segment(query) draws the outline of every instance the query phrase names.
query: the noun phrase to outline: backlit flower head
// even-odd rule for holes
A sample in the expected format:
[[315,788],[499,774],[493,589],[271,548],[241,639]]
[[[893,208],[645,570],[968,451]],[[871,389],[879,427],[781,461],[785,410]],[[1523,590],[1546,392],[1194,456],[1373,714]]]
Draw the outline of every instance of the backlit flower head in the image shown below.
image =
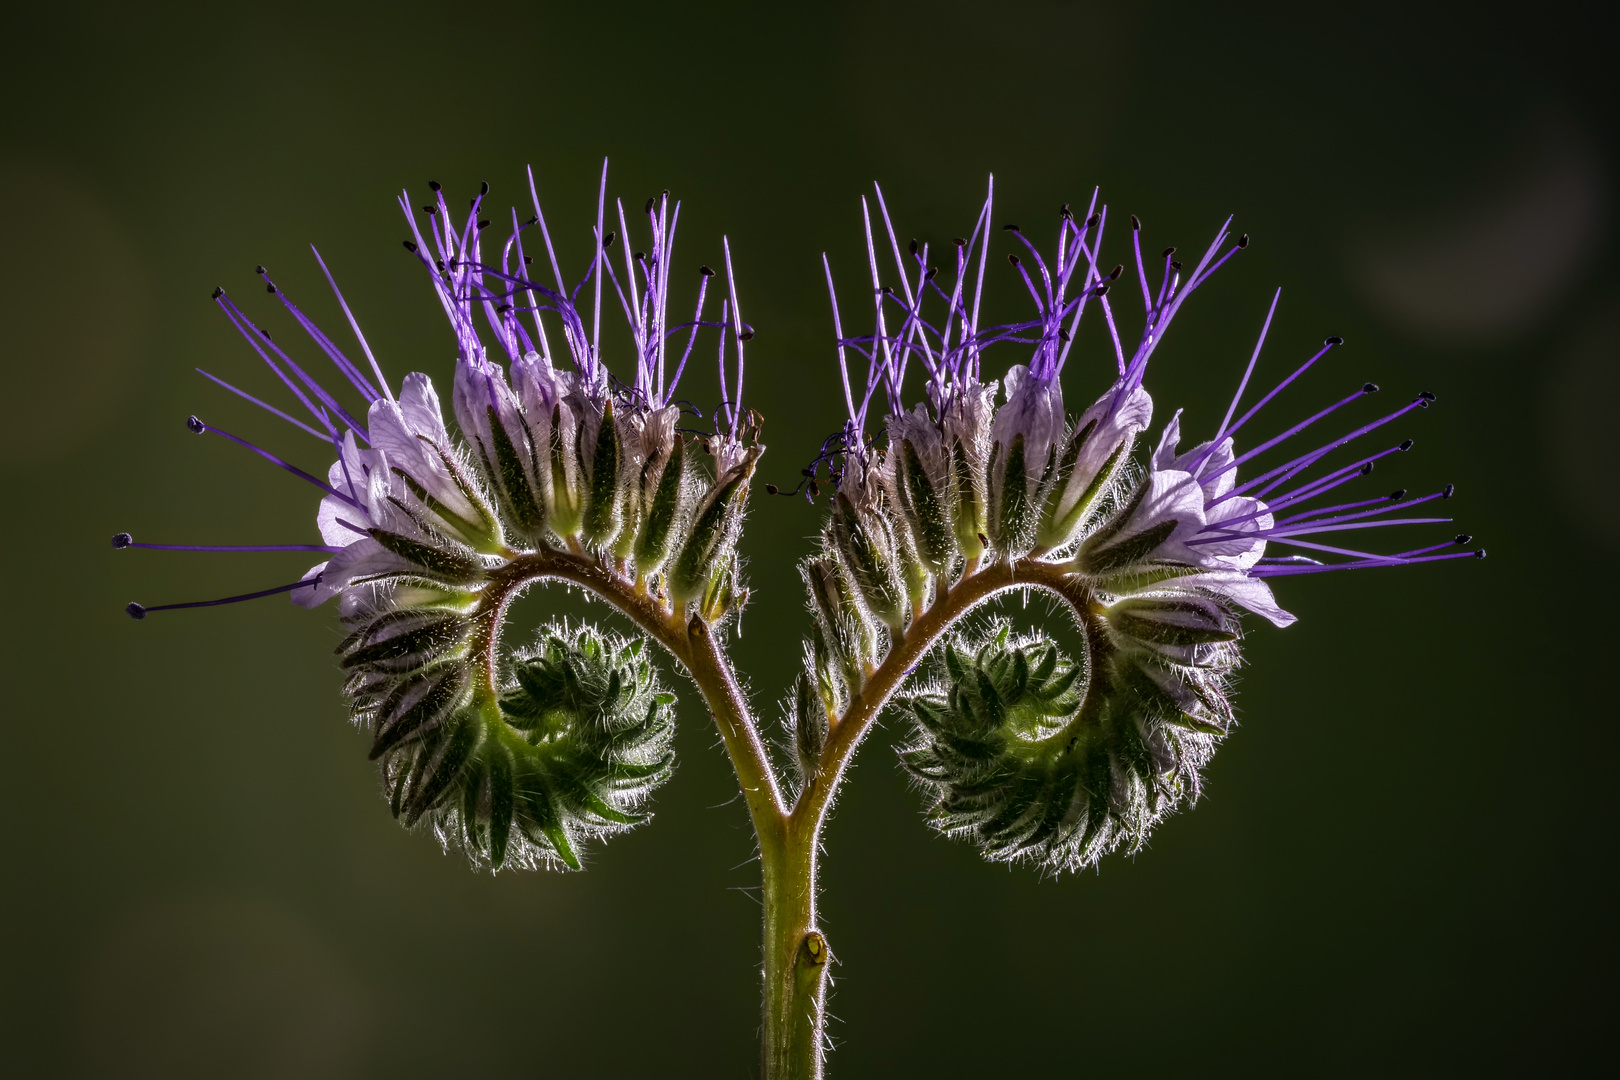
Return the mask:
[[[1113,306],[1124,265],[1103,271],[1100,254],[1109,211],[1094,196],[1083,216],[1061,208],[1055,253],[1043,254],[1017,225],[1003,225],[1016,247],[1006,260],[1035,307],[1032,319],[982,326],[978,316],[989,252],[992,200],[987,197],[970,237],[955,241],[955,275],[942,276],[915,240],[904,255],[881,193],[876,193],[886,244],[875,243],[870,209],[864,219],[876,318],[872,333],[846,337],[834,297],[835,333],[850,419],[832,450],[838,493],[817,575],[837,564],[852,588],[811,590],[820,633],[808,651],[807,685],[860,682],[846,627],[873,620],[897,637],[938,597],[987,559],[1062,596],[1082,630],[1089,655],[1074,661],[1043,640],[960,634],[948,641],[930,684],[906,699],[919,736],[905,758],[931,796],[933,821],[947,833],[973,837],[991,858],[1029,859],[1057,869],[1087,865],[1122,843],[1140,845],[1155,821],[1198,793],[1199,771],[1233,721],[1225,683],[1240,662],[1238,609],[1258,613],[1281,627],[1294,621],[1270,593],[1272,577],[1475,556],[1465,535],[1385,556],[1334,544],[1324,534],[1387,526],[1439,524],[1448,518],[1409,515],[1411,508],[1452,495],[1451,486],[1411,499],[1404,493],[1319,505],[1331,492],[1368,474],[1378,459],[1411,447],[1410,440],[1342,465],[1333,454],[1433,401],[1427,393],[1247,477],[1257,457],[1290,447],[1378,389],[1368,383],[1246,450],[1236,445],[1256,416],[1341,342],[1335,337],[1238,417],[1275,311],[1276,299],[1235,396],[1213,439],[1181,453],[1181,412],[1176,412],[1147,456],[1134,452],[1153,415],[1144,376],[1185,301],[1249,241],[1222,228],[1189,267],[1168,247],[1153,264],[1143,257],[1140,222],[1132,216],[1130,237],[1143,329],[1128,348]],[[1111,384],[1074,420],[1065,414],[1062,377],[1086,312],[1102,320],[1113,355]],[[880,386],[889,406],[882,438],[866,432],[867,411]],[[854,393],[847,362],[851,351],[868,361],[863,394]],[[880,279],[878,248],[892,256],[899,287]],[[1039,665],[1054,688],[1036,690],[1030,665]],[[908,372],[923,389],[906,400]]]
[[[229,547],[142,544],[121,533],[115,546],[196,550],[309,550],[329,556],[292,584],[217,601],[129,607],[130,614],[231,602],[284,591],[308,608],[336,597],[350,636],[338,647],[354,717],[372,730],[396,815],[422,822],[488,864],[578,863],[576,841],[633,824],[633,809],[668,772],[666,704],[629,642],[604,639],[587,628],[557,630],[537,659],[498,651],[501,614],[513,595],[534,580],[563,573],[551,565],[562,552],[576,557],[569,571],[610,574],[670,611],[717,623],[745,599],[733,550],[749,478],[760,452],[757,422],[742,406],[743,342],[753,335],[738,309],[729,245],[725,245],[726,285],[717,320],[704,316],[714,271],[700,268],[692,317],[671,318],[671,264],[680,208],[665,191],[644,205],[646,249],[633,251],[623,203],[608,214],[604,166],[589,266],[568,285],[530,177],[532,215],[492,234],[484,184],[459,220],[438,183],[421,207],[400,196],[411,234],[404,247],[421,263],[454,336],[453,433],[432,380],[414,372],[392,388],[330,274],[326,274],[365,360],[357,365],[259,268],[261,278],[346,384],[340,392],[317,380],[220,288],[213,298],[304,413],[303,418],[208,376],[317,441],[336,459],[322,478],[193,416],[189,427],[236,443],[320,489],[315,521],[323,543]],[[675,391],[705,329],[717,340],[722,396],[709,430],[693,428]],[[603,310],[614,306],[628,323],[634,355],[615,372],[601,353]],[[530,675],[548,665],[571,702],[588,683],[605,697],[568,721]],[[700,467],[687,443],[700,438],[716,467]],[[602,717],[629,708],[616,729]]]

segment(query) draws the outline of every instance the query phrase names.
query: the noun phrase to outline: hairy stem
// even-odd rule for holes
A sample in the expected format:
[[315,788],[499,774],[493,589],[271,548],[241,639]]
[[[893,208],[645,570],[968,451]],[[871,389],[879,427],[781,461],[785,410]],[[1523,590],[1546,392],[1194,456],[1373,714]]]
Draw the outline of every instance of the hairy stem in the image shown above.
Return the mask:
[[951,626],[977,606],[1001,592],[1032,586],[1057,593],[1084,615],[1090,598],[1077,592],[1063,565],[1028,559],[1012,564],[972,565],[900,634],[833,727],[816,773],[809,777],[790,813],[755,721],[719,641],[700,617],[684,623],[659,596],[584,554],[561,551],[544,551],[515,557],[495,576],[481,606],[488,623],[475,637],[476,649],[492,680],[501,618],[510,599],[535,580],[555,579],[582,586],[610,604],[665,648],[684,668],[704,698],[735,769],[759,841],[763,897],[763,1016],[762,1067],[765,1080],[818,1080],[823,1074],[829,945],[816,924],[817,853],[828,807],[859,745],[895,691]]
[[762,1073],[767,1080],[815,1080],[822,1077],[828,952],[827,942],[816,926],[816,831],[790,822],[777,838],[761,838],[764,927],[763,1020]]

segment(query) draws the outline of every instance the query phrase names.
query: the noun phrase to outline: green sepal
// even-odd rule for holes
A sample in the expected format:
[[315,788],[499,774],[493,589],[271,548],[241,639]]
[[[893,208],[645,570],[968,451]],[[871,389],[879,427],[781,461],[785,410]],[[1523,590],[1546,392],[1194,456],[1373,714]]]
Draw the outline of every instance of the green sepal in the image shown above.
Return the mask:
[[545,526],[544,508],[529,482],[529,470],[507,433],[494,406],[486,406],[494,452],[493,470],[499,478],[504,507],[527,537],[534,538],[540,536]]
[[548,524],[555,534],[564,539],[578,535],[581,527],[581,503],[583,496],[578,480],[577,454],[573,452],[563,428],[561,403],[554,407],[549,430],[549,444],[547,450],[550,474],[550,501],[548,507]]
[[931,573],[938,575],[947,570],[956,555],[956,544],[952,529],[951,490],[937,493],[910,439],[902,441],[895,459],[896,489],[909,522],[919,557]]
[[747,484],[758,456],[752,448],[745,460],[719,479],[697,509],[692,527],[669,573],[669,589],[672,600],[679,608],[699,598],[708,586],[716,561],[728,545],[736,515],[746,498]]
[[477,584],[487,580],[487,570],[470,551],[457,550],[447,541],[445,546],[429,545],[388,530],[373,528],[367,531],[372,539],[391,552],[421,568],[432,579],[438,579],[453,585],[466,585]]
[[1088,483],[1086,488],[1071,508],[1058,518],[1058,512],[1072,468],[1084,438],[1091,428],[1089,424],[1086,432],[1073,443],[1071,455],[1066,455],[1068,462],[1068,472],[1062,470],[1050,487],[1036,541],[1040,547],[1048,549],[1059,547],[1069,542],[1083,526],[1086,519],[1127,458],[1131,440],[1122,441]]
[[1174,534],[1178,522],[1174,519],[1169,519],[1103,547],[1087,547],[1082,551],[1081,564],[1084,571],[1091,574],[1106,574],[1131,566],[1144,560]]
[[593,455],[589,464],[582,528],[582,535],[586,542],[599,549],[609,546],[617,536],[622,524],[622,500],[619,488],[619,478],[621,450],[619,434],[613,413],[613,403],[611,397],[605,401]]
[[668,558],[675,538],[675,527],[679,519],[685,480],[686,462],[685,439],[677,434],[674,438],[668,458],[659,475],[657,486],[644,515],[634,551],[638,573],[645,576],[656,572]]
[[960,444],[953,442],[950,451],[950,472],[953,489],[952,507],[954,512],[952,516],[954,531],[958,546],[964,556],[969,559],[979,559],[986,551],[985,498],[983,480],[976,477]]
[[880,621],[895,629],[903,626],[907,617],[907,598],[887,524],[878,512],[860,513],[844,492],[838,492],[831,524],[833,543],[868,610]]

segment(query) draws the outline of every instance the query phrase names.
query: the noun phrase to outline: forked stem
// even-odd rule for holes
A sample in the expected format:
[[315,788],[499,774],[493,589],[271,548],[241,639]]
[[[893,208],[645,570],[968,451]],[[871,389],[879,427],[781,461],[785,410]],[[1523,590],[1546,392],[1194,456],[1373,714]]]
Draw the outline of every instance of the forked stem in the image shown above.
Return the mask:
[[890,698],[948,629],[972,610],[1001,592],[1034,586],[1057,594],[1083,614],[1090,602],[1060,564],[1028,559],[970,569],[912,621],[833,726],[815,773],[789,809],[755,721],[719,642],[699,617],[685,623],[642,583],[632,583],[585,555],[553,550],[518,556],[500,571],[484,601],[491,626],[478,640],[492,664],[500,614],[514,594],[539,579],[561,580],[585,587],[626,616],[662,646],[683,666],[704,698],[731,759],[757,835],[761,859],[763,915],[763,987],[762,1075],[767,1080],[820,1080],[825,1058],[825,1006],[831,951],[816,919],[818,849],[828,807],[859,745]]

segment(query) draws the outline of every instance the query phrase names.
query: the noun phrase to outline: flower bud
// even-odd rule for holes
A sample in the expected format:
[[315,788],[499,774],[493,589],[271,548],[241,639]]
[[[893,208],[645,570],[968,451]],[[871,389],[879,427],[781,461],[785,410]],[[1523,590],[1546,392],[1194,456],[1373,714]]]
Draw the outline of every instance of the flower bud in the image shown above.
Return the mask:
[[790,708],[795,754],[802,779],[807,780],[819,771],[821,755],[830,732],[829,715],[810,675],[801,670],[796,679]]
[[682,607],[701,596],[708,587],[717,562],[731,550],[746,501],[749,481],[762,448],[750,447],[743,455],[741,461],[721,474],[696,509],[691,528],[669,574],[670,595],[677,607]]
[[612,397],[603,399],[601,417],[595,418],[594,433],[586,424],[581,433],[581,472],[584,478],[584,499],[581,533],[586,543],[599,550],[607,548],[616,539],[623,524],[624,499],[620,481],[622,448],[621,433],[615,420]]
[[857,593],[878,620],[895,629],[902,627],[908,617],[907,597],[893,535],[888,522],[874,509],[861,511],[841,489],[836,497],[829,532],[832,544],[855,584]]
[[1137,435],[1150,423],[1152,407],[1151,397],[1138,386],[1127,386],[1120,381],[1079,418],[1059,458],[1058,465],[1041,493],[1042,512],[1035,542],[1043,551],[1064,546],[1082,531],[1087,519],[1129,455]]
[[675,434],[662,458],[649,458],[642,475],[642,505],[646,508],[639,518],[634,553],[638,573],[644,577],[657,572],[669,558],[687,504],[686,465],[686,441]]
[[800,573],[805,582],[820,639],[813,638],[815,669],[822,674],[835,696],[838,681],[855,691],[864,685],[867,667],[877,659],[878,635],[838,559],[830,554],[805,560],[800,565]]

